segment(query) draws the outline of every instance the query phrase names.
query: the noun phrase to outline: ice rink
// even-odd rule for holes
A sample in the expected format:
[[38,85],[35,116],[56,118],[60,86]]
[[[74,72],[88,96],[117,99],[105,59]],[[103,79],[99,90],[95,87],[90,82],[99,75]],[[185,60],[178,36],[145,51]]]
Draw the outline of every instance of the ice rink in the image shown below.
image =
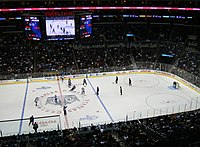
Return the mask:
[[[177,80],[171,77],[159,74],[139,73],[126,73],[122,74],[112,74],[104,76],[93,76],[86,78],[87,85],[83,85],[83,77],[75,78],[71,78],[72,86],[75,85],[77,89],[70,91],[71,87],[68,87],[68,77],[65,77],[65,81],[52,79],[42,80],[37,80],[28,82],[6,83],[0,85],[0,97],[1,101],[0,106],[0,130],[3,135],[33,132],[32,125],[28,126],[30,116],[32,115],[38,118],[34,120],[39,124],[39,131],[55,129],[61,127],[64,129],[89,125],[94,124],[94,125],[136,119],[187,111],[196,109],[200,107],[200,92],[194,89],[190,86],[182,82],[178,81],[180,85],[179,89],[173,88],[172,83]],[[63,105],[67,105],[67,115],[64,115],[63,110]],[[85,87],[85,94],[81,94],[81,88]],[[99,95],[96,95],[97,85],[99,88]],[[119,80],[116,85],[115,81],[117,75]],[[129,77],[131,80],[132,85],[129,85]],[[120,92],[120,85],[122,88],[122,96]],[[37,97],[37,107],[34,101]],[[3,121],[6,120],[12,120],[17,119],[14,121]],[[57,101],[54,99],[56,94]]]

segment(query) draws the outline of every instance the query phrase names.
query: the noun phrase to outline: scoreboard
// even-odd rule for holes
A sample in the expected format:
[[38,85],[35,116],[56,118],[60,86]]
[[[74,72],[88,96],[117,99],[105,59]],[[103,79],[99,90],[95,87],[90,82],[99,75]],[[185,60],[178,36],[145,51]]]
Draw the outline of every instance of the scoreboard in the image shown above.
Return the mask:
[[25,25],[24,26],[25,35],[28,40],[40,40],[42,37],[40,25],[40,19],[37,17],[29,16],[25,16],[24,21]]
[[89,37],[92,35],[92,15],[82,15],[80,18],[80,38],[84,38]]
[[24,32],[26,39],[31,40],[49,40],[47,41],[54,40],[72,40],[76,38],[81,38],[79,39],[86,38],[91,37],[91,36],[93,32],[93,24],[92,18],[93,20],[92,14],[78,14],[67,12],[46,12],[46,13],[39,15],[35,14],[25,14],[23,18],[24,24]]

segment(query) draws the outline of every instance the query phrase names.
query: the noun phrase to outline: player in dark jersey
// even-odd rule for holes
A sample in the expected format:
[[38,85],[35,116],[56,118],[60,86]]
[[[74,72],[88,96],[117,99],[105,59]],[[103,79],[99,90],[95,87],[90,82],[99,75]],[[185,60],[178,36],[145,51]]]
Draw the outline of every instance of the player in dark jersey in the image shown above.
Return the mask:
[[122,95],[122,86],[120,86],[120,95]]
[[86,79],[83,79],[83,85],[87,85]]
[[29,127],[31,123],[33,126],[34,122],[34,119],[33,114],[29,119]]
[[72,91],[77,88],[76,87],[76,86],[75,85],[69,90]]
[[64,114],[66,117],[67,113],[67,109],[66,111],[67,107],[68,106],[64,106],[63,109]]
[[129,86],[132,86],[132,82],[130,77],[129,80]]
[[118,76],[116,76],[115,83],[118,84]]
[[56,104],[58,102],[57,95],[55,95],[55,100],[54,98],[55,102]]
[[99,87],[97,85],[97,89],[96,94],[99,95]]
[[71,80],[69,77],[68,82],[68,87],[71,87],[71,83],[72,85]]

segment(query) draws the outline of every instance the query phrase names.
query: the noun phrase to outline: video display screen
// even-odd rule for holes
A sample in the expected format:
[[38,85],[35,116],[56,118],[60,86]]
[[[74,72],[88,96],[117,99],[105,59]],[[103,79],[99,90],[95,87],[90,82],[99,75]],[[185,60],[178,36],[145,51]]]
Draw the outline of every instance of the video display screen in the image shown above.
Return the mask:
[[80,38],[84,38],[89,37],[92,35],[92,15],[82,15],[80,19]]
[[24,19],[25,27],[24,25],[25,35],[28,40],[40,40],[42,36],[40,28],[40,21],[38,17],[26,16]]
[[45,21],[46,25],[46,34],[47,40],[65,40],[74,39],[75,37],[75,23],[74,16],[64,16],[62,17],[46,17]]

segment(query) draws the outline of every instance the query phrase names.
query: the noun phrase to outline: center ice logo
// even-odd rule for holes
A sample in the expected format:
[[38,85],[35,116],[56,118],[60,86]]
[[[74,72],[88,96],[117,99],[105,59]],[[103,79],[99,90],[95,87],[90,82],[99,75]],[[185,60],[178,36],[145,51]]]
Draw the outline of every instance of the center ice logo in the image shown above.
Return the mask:
[[78,111],[82,109],[89,103],[89,99],[85,99],[85,96],[81,94],[78,92],[73,92],[73,93],[69,91],[64,90],[62,91],[63,95],[61,97],[58,92],[59,91],[53,91],[46,93],[45,93],[40,96],[36,97],[34,101],[36,106],[42,111],[59,114],[61,114],[63,111],[62,107],[64,106],[68,106],[67,110],[69,113]]
[[[76,96],[77,95],[63,95],[64,104],[65,106],[73,103],[77,101],[81,102],[80,101]],[[53,97],[47,97],[45,105],[50,104],[54,105],[58,105],[62,106],[62,101],[60,96],[57,96],[57,100],[55,100],[55,96],[51,96]]]

